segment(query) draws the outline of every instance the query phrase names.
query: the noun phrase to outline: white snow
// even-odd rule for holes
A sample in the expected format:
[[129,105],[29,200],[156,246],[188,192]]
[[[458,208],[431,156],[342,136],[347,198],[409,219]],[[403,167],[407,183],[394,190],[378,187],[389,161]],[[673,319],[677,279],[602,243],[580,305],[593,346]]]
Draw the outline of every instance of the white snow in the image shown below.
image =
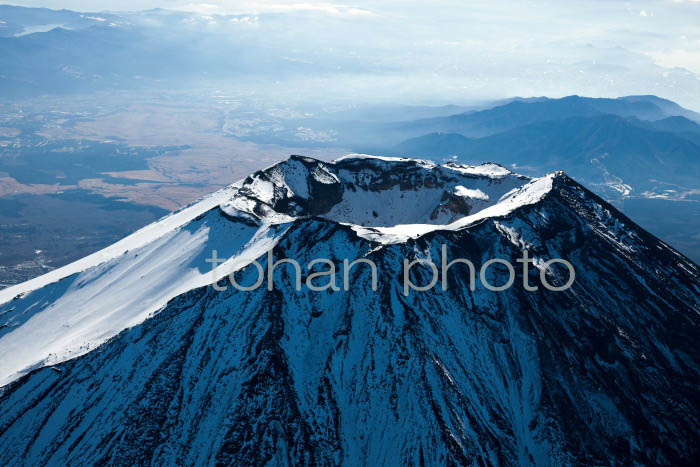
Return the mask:
[[141,229],[110,246],[63,267],[56,269],[36,278],[17,285],[0,290],[0,304],[5,303],[18,296],[39,288],[95,266],[119,256],[130,250],[141,247],[180,227],[232,197],[238,189],[231,185],[208,196]]
[[430,232],[438,230],[456,230],[469,227],[482,219],[506,216],[519,207],[536,203],[540,200],[551,190],[553,179],[557,175],[553,173],[533,180],[496,204],[488,207],[474,214],[465,217],[446,225],[420,224],[408,224],[389,227],[377,227],[371,228],[352,225],[353,230],[360,236],[364,238],[386,244],[398,243],[417,238]]
[[482,200],[487,201],[489,200],[489,196],[480,189],[470,189],[465,187],[461,185],[456,185],[454,192],[457,196],[468,198],[478,199]]
[[254,197],[262,201],[269,202],[274,198],[274,187],[273,183],[267,180],[262,180],[259,176],[254,176],[252,183],[246,185],[247,190],[249,190]]
[[324,167],[323,168],[319,167],[312,172],[312,176],[318,181],[322,183],[327,184],[337,183],[340,181],[336,175],[329,171]]
[[[361,190],[354,192],[346,190],[340,203],[336,204],[329,212],[322,216],[325,218],[349,224],[366,225],[394,225],[422,219],[428,220],[433,212],[440,202],[444,189],[431,189],[425,188],[419,191],[403,190],[397,185],[389,189],[376,192]],[[405,208],[410,205],[410,209]]]
[[308,185],[308,170],[304,164],[298,160],[290,159],[285,164],[284,168],[280,170],[280,175],[286,185],[291,191],[292,193],[301,198],[308,199],[310,196]]
[[[428,161],[416,161],[411,159],[351,155],[340,159],[345,161],[359,158],[378,162],[378,169],[368,168],[359,169],[347,164],[338,167],[337,176],[346,186],[355,188],[344,190],[342,200],[322,217],[346,224],[353,224],[369,227],[386,227],[410,224],[447,224],[463,216],[463,208],[468,207],[472,214],[491,205],[508,193],[523,186],[530,179],[507,171],[502,175],[494,176],[492,170],[478,170],[492,175],[476,175],[463,166],[458,167],[452,164],[438,166]],[[404,178],[398,173],[392,172],[391,162],[411,161],[419,168],[427,170],[417,172],[411,167],[404,174]],[[464,207],[457,207],[445,196],[448,192],[467,199]],[[389,172],[390,177],[377,177],[378,170]],[[415,185],[417,189],[405,189],[406,185]]]
[[450,164],[444,166],[450,169],[464,174],[488,176],[497,178],[513,174],[513,172],[498,164],[492,163],[485,163],[477,166]]
[[[275,229],[267,225],[255,227],[229,221],[214,211],[206,216],[206,221],[197,221],[186,227],[171,231],[142,247],[129,250],[120,257],[89,268],[71,279],[66,291],[53,301],[47,299],[43,290],[31,293],[22,300],[30,304],[25,309],[25,313],[32,312],[28,320],[0,337],[0,387],[39,365],[55,364],[88,352],[125,329],[139,324],[168,303],[172,298],[199,287],[205,286],[246,265],[266,252],[276,242]],[[210,256],[215,249],[218,256],[227,260],[214,273],[206,260]],[[11,327],[16,324],[10,319],[5,325]],[[27,345],[27,342],[37,342],[41,345]]]

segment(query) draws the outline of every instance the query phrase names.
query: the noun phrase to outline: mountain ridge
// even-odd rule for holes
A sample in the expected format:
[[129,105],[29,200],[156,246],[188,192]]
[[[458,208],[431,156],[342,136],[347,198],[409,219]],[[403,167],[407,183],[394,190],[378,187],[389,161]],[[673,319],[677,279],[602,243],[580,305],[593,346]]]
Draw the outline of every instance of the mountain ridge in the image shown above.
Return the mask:
[[[678,115],[700,122],[700,114],[687,110],[672,102],[659,98],[652,100],[635,98],[639,96],[627,96],[614,99],[608,98],[592,98],[573,95],[557,99],[548,98],[531,101],[516,100],[484,110],[415,121],[410,123],[399,124],[398,128],[415,133],[429,133],[433,131],[462,134],[471,137],[484,137],[530,124],[573,117],[592,117],[606,115],[617,115],[621,117],[634,117],[644,120],[656,120]],[[663,109],[656,102],[668,102]]]

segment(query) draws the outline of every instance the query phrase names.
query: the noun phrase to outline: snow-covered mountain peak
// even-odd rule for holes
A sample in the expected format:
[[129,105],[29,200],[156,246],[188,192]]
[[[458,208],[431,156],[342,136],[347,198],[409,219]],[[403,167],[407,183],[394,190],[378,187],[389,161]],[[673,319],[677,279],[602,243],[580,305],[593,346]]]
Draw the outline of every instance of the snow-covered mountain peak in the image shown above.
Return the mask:
[[[458,231],[469,228],[489,218],[503,218],[524,207],[536,204],[550,193],[557,180],[569,179],[562,172],[535,179],[516,174],[496,164],[473,166],[453,164],[440,165],[423,160],[352,155],[329,163],[297,155],[269,167],[143,229],[115,244],[81,260],[22,284],[0,291],[0,385],[13,380],[35,367],[57,363],[86,353],[126,328],[137,325],[160,310],[173,298],[214,281],[211,266],[206,260],[214,249],[224,262],[216,268],[216,278],[245,267],[278,243],[288,229],[310,219],[320,219],[354,233],[357,238],[374,244],[395,245],[438,231]],[[42,344],[27,348],[24,342],[41,337]]]
[[[30,281],[0,291],[0,386],[38,365],[52,364],[86,353],[124,329],[139,324],[167,304],[173,297],[213,282],[210,266],[205,260],[213,249],[227,261],[217,267],[218,278],[243,267],[274,246],[290,225],[313,217],[350,227],[359,238],[385,244],[400,243],[435,230],[458,230],[490,216],[504,216],[520,206],[538,201],[551,185],[551,177],[532,179],[511,172],[495,164],[472,166],[453,164],[440,165],[424,160],[351,155],[332,162],[325,162],[297,155],[258,172],[137,232],[104,250]],[[42,336],[42,344],[26,349],[24,342]]]
[[[249,177],[55,274],[0,293],[0,464],[5,465],[445,465],[685,465],[698,456],[698,325],[700,278],[698,267],[561,172],[531,180],[496,165],[468,166],[354,155],[331,163],[296,156]],[[508,280],[502,269],[484,267],[494,258],[515,266],[512,286],[495,293],[456,264],[441,277],[442,286],[404,295],[405,260],[429,258],[436,263],[444,251],[450,260],[467,259],[495,286]],[[375,288],[370,267],[351,268],[344,288],[316,291],[308,287],[312,261],[325,258],[342,270],[345,260],[367,259],[378,267]],[[519,284],[565,284],[573,275],[549,261],[558,258],[571,262],[576,277],[567,290],[527,289]],[[269,274],[269,255],[301,264],[298,276],[284,268]],[[241,292],[223,277],[233,272],[243,285],[267,277],[269,286]],[[414,284],[430,283],[429,267],[411,269]],[[214,249],[223,261],[214,272],[206,261]],[[516,265],[525,251],[535,264],[528,271]],[[307,288],[294,284],[303,275]]]

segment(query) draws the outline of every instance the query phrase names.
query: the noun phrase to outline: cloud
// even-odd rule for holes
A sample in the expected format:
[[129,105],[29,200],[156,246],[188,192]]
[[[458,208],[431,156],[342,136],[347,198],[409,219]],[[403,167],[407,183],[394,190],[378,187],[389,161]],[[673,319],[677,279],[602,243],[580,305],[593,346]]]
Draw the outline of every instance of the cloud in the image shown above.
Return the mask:
[[177,9],[202,13],[234,14],[247,13],[317,13],[335,16],[373,16],[374,14],[371,10],[357,6],[331,3],[327,2],[292,2],[276,1],[272,2],[266,1],[224,1],[216,4],[206,3],[193,3],[185,4]]
[[673,49],[667,51],[651,53],[649,55],[653,58],[655,62],[661,66],[669,68],[684,68],[700,75],[700,51],[683,49]]

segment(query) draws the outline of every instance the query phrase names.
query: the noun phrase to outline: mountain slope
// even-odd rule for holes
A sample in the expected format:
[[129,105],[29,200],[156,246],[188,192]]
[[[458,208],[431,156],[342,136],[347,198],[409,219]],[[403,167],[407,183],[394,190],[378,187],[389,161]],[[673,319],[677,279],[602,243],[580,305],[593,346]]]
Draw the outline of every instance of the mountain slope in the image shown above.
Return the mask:
[[700,114],[696,112],[686,109],[674,102],[670,100],[651,95],[638,95],[634,96],[627,96],[619,98],[620,100],[628,102],[645,102],[653,104],[664,112],[671,116],[680,116],[696,122],[700,122]]
[[[468,166],[439,166],[425,161],[391,160],[391,170],[381,169],[390,163],[381,159],[349,158],[330,166],[311,159],[293,156],[289,160],[259,172],[149,226],[113,245],[76,262],[27,282],[0,291],[0,384],[5,384],[35,367],[56,363],[89,351],[124,329],[139,323],[166,305],[169,300],[189,290],[212,283],[211,266],[206,261],[213,249],[229,261],[219,266],[218,274],[226,274],[251,261],[268,249],[296,216],[327,215],[339,222],[349,222],[362,226],[378,226],[402,223],[447,223],[496,204],[501,197],[531,180],[496,165]],[[465,194],[456,189],[465,185],[471,187]],[[35,341],[38,345],[26,346],[27,341]]]
[[[229,200],[205,214],[236,224],[276,227],[273,257],[294,259],[304,265],[317,258],[329,258],[341,269],[342,259],[368,258],[377,264],[379,281],[373,292],[369,268],[352,268],[348,290],[314,292],[305,287],[295,291],[293,269],[276,269],[272,292],[263,287],[251,292],[200,287],[174,297],[161,311],[83,356],[33,371],[4,387],[0,400],[0,460],[3,464],[300,465],[574,465],[689,465],[699,454],[700,427],[698,316],[700,309],[700,270],[693,264],[561,172],[533,181],[496,166],[438,166],[424,161],[350,157],[331,164],[297,157],[247,178]],[[456,265],[447,276],[448,287],[403,295],[402,260],[426,257],[438,262],[444,244],[450,258],[468,258],[479,268],[489,258],[506,258],[515,265],[524,248],[536,261],[527,277],[535,285],[541,273],[553,284],[564,284],[568,270],[542,264],[550,258],[565,258],[575,266],[576,280],[566,292],[522,289],[523,269],[516,267],[516,286],[495,294],[478,281],[472,291],[464,266]],[[419,224],[395,226],[365,209],[371,193],[376,206],[406,199],[402,220]],[[468,197],[469,209],[430,192],[457,192],[455,185],[489,196]],[[258,269],[248,264],[235,276],[242,285],[255,282]],[[438,202],[432,209],[415,209],[414,191]],[[412,282],[425,285],[430,279],[429,268],[413,268]],[[505,283],[503,271],[491,267],[486,277],[492,285]],[[264,269],[267,256],[257,256]]]
[[645,122],[642,124],[655,130],[674,133],[683,137],[699,146],[700,146],[700,124],[699,124],[692,120],[681,116],[675,116],[651,122]]

